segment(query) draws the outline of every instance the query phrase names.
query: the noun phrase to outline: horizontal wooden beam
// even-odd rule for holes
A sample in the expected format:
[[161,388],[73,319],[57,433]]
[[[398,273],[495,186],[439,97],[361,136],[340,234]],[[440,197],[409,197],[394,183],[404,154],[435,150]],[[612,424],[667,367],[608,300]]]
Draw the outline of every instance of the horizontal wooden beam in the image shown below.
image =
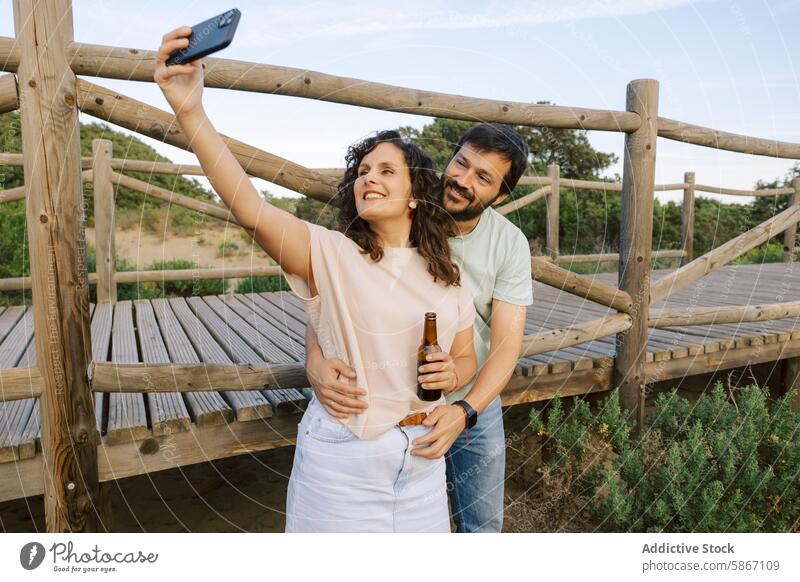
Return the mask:
[[279,266],[264,265],[266,266],[250,267],[202,268],[190,269],[157,270],[139,271],[117,271],[114,277],[116,283],[156,282],[194,280],[229,279],[238,279],[250,277],[269,277],[280,276],[282,272]]
[[532,273],[534,280],[575,295],[609,307],[621,312],[627,313],[631,310],[632,299],[627,293],[614,287],[588,277],[579,275],[556,265],[543,257],[531,257]]
[[[18,277],[4,278],[0,279],[0,291],[11,291],[30,290],[32,285],[32,280],[30,276]],[[98,277],[96,273],[88,273],[88,282],[91,284],[96,284],[98,280]]]
[[[407,88],[326,74],[308,70],[226,59],[207,58],[204,85],[210,87],[291,96],[326,101],[389,111],[473,121],[486,121],[533,126],[623,132],[636,130],[641,123],[639,116],[630,112],[535,104],[476,98]],[[68,58],[73,71],[79,75],[136,81],[153,82],[156,60],[156,51],[72,42],[68,48]],[[19,51],[12,38],[0,37],[0,69],[14,73],[19,64]]]
[[541,333],[524,336],[520,357],[529,357],[555,350],[569,347],[625,331],[631,326],[631,319],[629,315],[622,313],[605,316],[589,321],[580,323],[564,328],[550,330]]
[[[272,277],[281,276],[282,272],[279,266],[264,265],[266,266],[246,267],[207,268],[162,270],[132,271],[117,271],[114,277],[115,283],[138,283],[195,280],[233,279],[240,279],[250,277]],[[0,279],[0,291],[17,291],[31,288],[31,277],[16,277]],[[97,285],[98,279],[98,273],[88,273],[88,283]]]
[[41,394],[41,375],[37,367],[25,367],[23,368],[0,368],[0,402],[39,397]]
[[[289,414],[247,422],[234,422],[221,425],[200,428],[192,424],[189,431],[172,431],[165,435],[150,437],[143,440],[112,445],[106,439],[97,449],[99,481],[106,482],[238,455],[243,455],[265,450],[295,444],[299,415]],[[14,462],[0,463],[0,502],[14,499],[42,494],[44,470],[41,453],[34,457]]]
[[26,194],[25,186],[18,186],[10,189],[0,190],[0,204],[14,201],[19,200],[25,198]]
[[[4,190],[0,190],[0,204],[14,201],[24,199],[26,195],[25,185]],[[91,170],[82,171],[82,180],[84,183],[92,181],[93,175]],[[21,156],[21,154],[13,154]]]
[[506,215],[523,207],[531,204],[545,197],[550,191],[550,186],[544,186],[524,196],[514,200],[495,209],[502,215]]
[[753,347],[732,348],[676,359],[664,361],[656,361],[645,364],[645,374],[647,382],[663,381],[672,379],[717,372],[723,370],[800,356],[800,339],[792,339],[788,341],[764,344]]
[[[78,93],[78,105],[81,111],[103,120],[186,150],[190,149],[189,140],[172,114],[115,92],[80,79],[77,83]],[[309,169],[229,137],[223,136],[225,142],[247,173],[324,202],[330,201],[336,190],[336,182],[333,178],[316,173]]]
[[6,75],[0,75],[0,114],[17,110],[19,106],[18,92],[15,75],[8,74]]
[[670,184],[658,184],[654,185],[654,191],[665,191],[682,190],[687,187],[687,183],[674,183]]
[[112,183],[143,193],[154,198],[192,210],[230,223],[239,226],[237,220],[228,209],[213,203],[195,199],[155,185],[112,171],[111,177]]
[[651,285],[650,292],[650,300],[651,304],[661,300],[675,292],[686,287],[708,273],[726,264],[773,237],[783,232],[789,226],[800,220],[800,204],[790,207],[750,230],[714,249],[681,267]]
[[532,376],[513,376],[501,393],[502,406],[550,400],[557,396],[564,397],[577,396],[611,390],[613,367],[596,367],[583,370],[573,370],[556,374],[548,373]]
[[[193,175],[202,176],[204,173],[201,166],[197,165],[183,164],[176,164],[168,162],[160,162],[145,160],[111,159],[111,165],[112,169],[122,172],[123,171],[138,172],[156,174]],[[91,162],[91,157],[88,161]]]
[[[564,264],[567,263],[583,263],[606,262],[619,261],[619,253],[605,253],[603,254],[569,255],[562,255],[558,257],[558,263]],[[660,250],[651,252],[651,259],[676,258],[681,258],[686,252],[682,250]]]
[[767,196],[786,195],[794,193],[794,188],[763,189],[753,190],[743,190],[718,187],[700,184],[694,184],[694,190],[711,193],[740,196],[752,196],[756,197],[763,196]]
[[758,305],[751,305],[716,307],[686,308],[662,308],[650,310],[649,328],[660,328],[682,326],[713,325],[747,323],[782,319],[800,316],[800,301]]
[[660,117],[658,117],[658,136],[677,141],[718,149],[755,155],[792,159],[800,159],[800,144],[785,142],[730,133]]
[[213,364],[209,363],[195,364],[127,364],[107,362],[92,362],[92,390],[98,392],[141,393],[185,392],[257,390],[262,390],[309,387],[304,366],[299,364]]

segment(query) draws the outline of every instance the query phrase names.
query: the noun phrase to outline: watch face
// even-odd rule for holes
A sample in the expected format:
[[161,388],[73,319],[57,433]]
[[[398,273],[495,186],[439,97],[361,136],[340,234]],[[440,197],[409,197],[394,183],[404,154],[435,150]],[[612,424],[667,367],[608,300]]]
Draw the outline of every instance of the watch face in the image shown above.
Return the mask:
[[469,415],[468,426],[468,428],[473,428],[477,421],[477,415],[478,414],[473,411],[473,413]]

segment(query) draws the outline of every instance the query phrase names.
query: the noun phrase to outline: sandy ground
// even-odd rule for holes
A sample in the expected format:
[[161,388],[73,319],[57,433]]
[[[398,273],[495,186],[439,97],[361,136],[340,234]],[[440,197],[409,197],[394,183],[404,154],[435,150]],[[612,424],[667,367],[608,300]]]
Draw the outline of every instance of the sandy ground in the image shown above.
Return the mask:
[[[115,240],[117,257],[126,259],[140,270],[148,269],[153,262],[177,259],[194,260],[202,267],[221,267],[226,266],[237,267],[262,266],[275,263],[257,246],[241,238],[241,229],[228,227],[219,222],[210,222],[202,228],[202,232],[194,236],[177,236],[173,234],[156,233],[136,227],[132,228],[117,229]],[[217,247],[224,241],[238,245],[238,249],[229,250],[224,258]],[[87,243],[95,247],[95,228],[86,228]]]

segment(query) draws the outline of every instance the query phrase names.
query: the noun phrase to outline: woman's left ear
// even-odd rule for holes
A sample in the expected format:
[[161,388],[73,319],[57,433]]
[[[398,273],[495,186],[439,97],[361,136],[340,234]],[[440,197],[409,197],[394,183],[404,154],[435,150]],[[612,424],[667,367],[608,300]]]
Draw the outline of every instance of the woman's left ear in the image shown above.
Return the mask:
[[408,207],[413,210],[417,208],[417,204],[416,200],[412,199],[408,204]]

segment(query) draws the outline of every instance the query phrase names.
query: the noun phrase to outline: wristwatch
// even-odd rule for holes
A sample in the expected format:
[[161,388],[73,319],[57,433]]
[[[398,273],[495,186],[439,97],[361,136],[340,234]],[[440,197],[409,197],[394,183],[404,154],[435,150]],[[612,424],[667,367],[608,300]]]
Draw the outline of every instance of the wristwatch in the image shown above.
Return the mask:
[[466,429],[473,428],[477,421],[478,413],[474,409],[466,400],[460,400],[455,402],[452,404],[457,405],[462,407],[466,413]]

